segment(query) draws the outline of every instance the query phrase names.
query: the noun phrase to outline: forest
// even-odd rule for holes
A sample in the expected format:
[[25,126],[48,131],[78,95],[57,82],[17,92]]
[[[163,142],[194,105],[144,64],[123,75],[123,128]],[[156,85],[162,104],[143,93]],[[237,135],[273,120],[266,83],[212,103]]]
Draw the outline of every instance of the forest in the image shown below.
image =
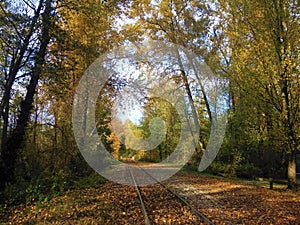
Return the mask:
[[[104,178],[98,175],[86,161],[79,150],[74,133],[78,127],[73,124],[72,116],[77,87],[89,67],[98,59],[109,52],[137,42],[143,55],[148,49],[140,43],[146,42],[151,49],[159,48],[155,44],[179,46],[193,54],[193,59],[205,64],[215,76],[219,93],[223,100],[222,110],[226,111],[226,128],[218,154],[205,171],[211,174],[249,179],[264,178],[287,180],[288,189],[297,190],[297,179],[300,175],[300,0],[144,0],[138,1],[122,0],[0,0],[0,145],[0,210],[5,206],[41,200],[62,194],[67,190],[104,182]],[[208,145],[216,108],[208,95],[209,90],[201,84],[200,78],[185,70],[184,63],[190,59],[183,57],[176,46],[178,62],[158,63],[154,60],[137,65],[123,77],[119,63],[114,69],[107,63],[109,77],[97,97],[95,115],[97,135],[109,153],[116,159],[121,161],[131,160],[158,163],[166,159],[174,152],[182,134],[183,122],[173,104],[162,98],[148,98],[145,86],[134,83],[137,78],[157,81],[156,92],[167,90],[169,86],[182,91],[187,107],[186,115],[198,129],[198,138],[186,139],[187,147],[183,151],[192,152],[186,162],[186,167],[196,171]],[[154,140],[156,131],[159,136],[163,131],[166,136],[146,152],[136,148],[136,138]],[[124,115],[116,119],[116,105]],[[158,117],[165,122],[150,123]],[[143,113],[137,112],[138,106],[143,108]],[[127,137],[127,128],[133,134]],[[128,96],[124,93],[130,89]],[[83,109],[85,103],[80,102]]]

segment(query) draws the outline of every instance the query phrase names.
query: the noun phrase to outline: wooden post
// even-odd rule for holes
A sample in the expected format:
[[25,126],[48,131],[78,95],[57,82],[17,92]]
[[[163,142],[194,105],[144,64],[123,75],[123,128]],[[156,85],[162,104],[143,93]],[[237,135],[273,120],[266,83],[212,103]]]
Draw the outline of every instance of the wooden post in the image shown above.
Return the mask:
[[273,178],[270,178],[269,181],[271,191],[273,188]]

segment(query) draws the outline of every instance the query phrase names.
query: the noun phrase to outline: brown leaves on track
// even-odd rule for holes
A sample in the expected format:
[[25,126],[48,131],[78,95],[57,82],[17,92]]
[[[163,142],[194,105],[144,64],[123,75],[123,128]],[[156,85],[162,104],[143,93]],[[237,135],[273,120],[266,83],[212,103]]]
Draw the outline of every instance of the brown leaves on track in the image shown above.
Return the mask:
[[[300,218],[300,193],[295,194],[288,191],[277,191],[246,184],[184,172],[180,172],[165,183],[184,198],[191,204],[217,224],[299,224]],[[110,182],[106,182],[98,188],[91,188],[67,191],[63,196],[56,197],[47,202],[40,202],[3,209],[0,215],[0,224],[119,224],[144,224],[144,217],[142,213],[139,200],[134,187],[115,184]],[[189,208],[181,203],[170,193],[158,185],[152,185],[141,188],[142,193],[149,218],[155,224],[201,224],[198,218]]]
[[149,186],[140,188],[144,199],[146,209],[148,210],[148,215],[151,221],[156,224],[202,224],[201,220],[193,212],[189,207],[185,205],[177,199],[168,190],[157,184]]

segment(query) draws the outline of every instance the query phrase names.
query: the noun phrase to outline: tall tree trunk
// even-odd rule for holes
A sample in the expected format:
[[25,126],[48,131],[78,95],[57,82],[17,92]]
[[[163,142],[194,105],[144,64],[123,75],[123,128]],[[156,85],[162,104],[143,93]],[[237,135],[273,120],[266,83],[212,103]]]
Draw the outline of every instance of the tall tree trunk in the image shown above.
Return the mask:
[[288,179],[288,188],[294,191],[294,193],[297,189],[296,178],[296,150],[292,150],[292,151],[293,152],[289,153],[288,162],[288,167],[287,171]]
[[3,124],[2,128],[1,145],[1,149],[3,152],[6,148],[6,147],[8,132],[8,127],[9,111],[9,103],[8,103],[6,104],[5,105],[3,112],[2,110]]
[[[204,152],[206,148],[206,144],[203,136],[201,133],[199,118],[197,112],[192,95],[192,94],[188,80],[188,78],[185,72],[185,71],[180,54],[179,55],[179,50],[176,46],[176,54],[178,61],[179,66],[181,71],[181,78],[187,94],[189,102],[189,106],[191,107],[192,115],[195,127],[199,134],[198,133],[199,142],[201,145],[202,149],[198,149],[197,146],[198,143],[194,140],[193,139],[194,146],[195,144],[195,149],[198,154],[199,160],[201,160],[201,153],[203,153]],[[205,94],[202,84],[200,83],[203,93]],[[188,120],[188,124],[191,130],[191,125]],[[208,109],[210,113],[210,109],[208,107]],[[195,72],[196,74],[196,71],[194,67]],[[193,133],[192,129],[191,132]]]
[[5,89],[3,97],[1,101],[0,108],[0,117],[1,117],[4,110],[7,105],[9,105],[9,101],[11,97],[11,90],[14,83],[17,75],[20,69],[21,69],[21,64],[25,62],[23,62],[26,51],[28,51],[28,48],[30,44],[30,41],[33,35],[37,25],[40,14],[42,9],[43,3],[44,0],[40,0],[39,4],[34,16],[31,21],[31,23],[29,27],[29,31],[25,38],[23,43],[19,50],[19,52],[18,56],[16,56],[15,60],[12,61],[9,69],[8,78],[5,85]]
[[24,100],[22,101],[16,127],[8,137],[5,151],[3,151],[1,156],[3,163],[4,168],[1,169],[0,174],[0,190],[4,188],[6,184],[14,180],[14,173],[17,160],[21,147],[22,148],[27,126],[30,119],[31,111],[33,107],[34,97],[40,76],[42,72],[45,61],[45,57],[47,53],[47,48],[50,41],[50,34],[49,34],[51,19],[51,6],[52,0],[45,0],[45,9],[42,15],[42,30],[41,41],[40,46],[35,58],[35,64],[33,68],[29,85],[27,87],[27,92]]
[[296,182],[296,153],[298,145],[298,139],[295,132],[295,124],[292,118],[293,104],[292,91],[290,87],[291,75],[286,66],[285,63],[287,55],[287,39],[288,37],[284,29],[284,25],[286,18],[286,13],[283,4],[283,0],[273,0],[274,7],[274,11],[276,16],[275,19],[274,40],[277,59],[277,72],[280,78],[279,83],[281,91],[282,102],[281,106],[282,122],[283,126],[285,129],[285,135],[287,140],[288,156],[288,166],[287,170],[288,182],[288,187],[294,191],[295,191],[297,187]]
[[[7,75],[7,79],[4,86],[5,88],[3,96],[0,103],[0,119],[3,118],[3,122],[1,140],[0,164],[0,170],[3,171],[5,170],[5,162],[4,162],[8,149],[7,150],[8,129],[9,109],[10,111],[9,103],[11,99],[11,93],[13,85],[16,79],[16,77],[20,69],[23,62],[26,51],[28,51],[28,46],[30,45],[30,41],[36,28],[37,24],[42,8],[44,0],[40,0],[39,4],[32,19],[30,24],[28,33],[25,37],[23,43],[18,52],[18,55],[12,59],[9,67],[9,71]],[[0,180],[0,189],[5,186],[3,182],[2,183],[3,176],[1,176]],[[5,8],[1,10],[5,13]],[[1,175],[1,171],[0,174]]]

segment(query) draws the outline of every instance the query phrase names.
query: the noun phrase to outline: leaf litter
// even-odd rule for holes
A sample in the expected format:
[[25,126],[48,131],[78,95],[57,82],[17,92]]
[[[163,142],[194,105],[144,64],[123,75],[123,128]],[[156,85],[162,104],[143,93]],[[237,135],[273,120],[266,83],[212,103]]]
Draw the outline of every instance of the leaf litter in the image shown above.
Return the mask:
[[[300,194],[291,192],[286,190],[278,191],[232,181],[184,172],[180,172],[164,183],[213,221],[216,224],[300,224]],[[75,190],[70,190],[64,193],[64,195],[56,197],[46,202],[37,202],[26,205],[21,205],[10,208],[4,208],[0,213],[0,223],[3,224],[145,224],[139,200],[134,187],[116,184],[111,182],[106,182],[98,188],[90,188]],[[178,201],[171,193],[164,189],[159,184],[142,187],[141,189],[146,209],[150,219],[153,224],[201,224],[201,222],[189,208]]]

